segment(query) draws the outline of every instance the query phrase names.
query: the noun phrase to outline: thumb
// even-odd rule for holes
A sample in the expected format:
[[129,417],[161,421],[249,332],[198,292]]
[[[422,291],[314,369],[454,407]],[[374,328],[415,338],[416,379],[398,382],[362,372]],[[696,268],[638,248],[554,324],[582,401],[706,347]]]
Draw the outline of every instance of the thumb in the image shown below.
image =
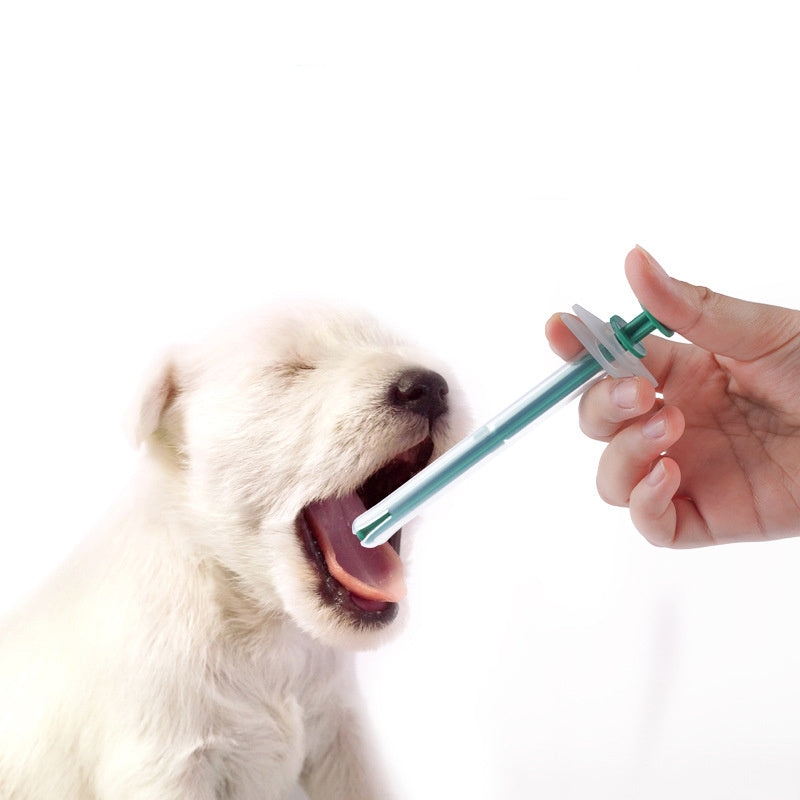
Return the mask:
[[787,309],[740,300],[713,292],[709,289],[671,278],[648,252],[638,246],[626,257],[625,268],[627,279],[640,302],[658,320],[691,342],[710,352],[743,361],[752,360],[778,347],[786,341],[791,313]]

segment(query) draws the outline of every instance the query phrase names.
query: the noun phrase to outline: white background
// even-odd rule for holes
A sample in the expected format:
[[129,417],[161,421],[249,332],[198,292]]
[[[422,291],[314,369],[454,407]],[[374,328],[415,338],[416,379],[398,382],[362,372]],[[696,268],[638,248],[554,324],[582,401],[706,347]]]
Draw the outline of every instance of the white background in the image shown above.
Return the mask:
[[[541,333],[547,316],[579,302],[601,317],[636,313],[622,270],[625,252],[638,241],[675,275],[741,297],[798,306],[798,29],[790,3],[368,2],[5,2],[0,11],[0,322],[3,526],[0,530],[0,608],[18,601],[94,525],[136,465],[119,423],[145,366],[164,344],[190,337],[257,305],[304,294],[363,306],[450,362],[469,398],[476,423],[490,417],[558,366]],[[800,793],[800,636],[800,540],[687,552],[656,551],[637,536],[624,511],[603,506],[593,487],[600,446],[581,438],[574,405],[546,422],[436,504],[418,530],[410,581],[413,620],[402,639],[358,661],[377,734],[402,798],[796,798]]]

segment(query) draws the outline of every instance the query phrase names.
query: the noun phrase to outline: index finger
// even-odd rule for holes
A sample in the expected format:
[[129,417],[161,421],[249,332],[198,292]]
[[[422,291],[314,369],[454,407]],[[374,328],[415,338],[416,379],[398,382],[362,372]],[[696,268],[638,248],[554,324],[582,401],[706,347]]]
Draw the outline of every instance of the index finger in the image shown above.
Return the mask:
[[564,323],[560,314],[555,314],[548,319],[545,325],[545,333],[551,348],[558,356],[567,361],[574,359],[577,355],[583,351],[583,346]]

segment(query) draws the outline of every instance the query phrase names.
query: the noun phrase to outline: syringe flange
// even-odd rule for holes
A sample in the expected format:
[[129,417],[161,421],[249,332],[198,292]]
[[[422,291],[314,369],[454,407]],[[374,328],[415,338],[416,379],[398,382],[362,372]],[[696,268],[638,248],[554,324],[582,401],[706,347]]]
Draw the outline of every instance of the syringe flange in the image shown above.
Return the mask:
[[624,345],[625,327],[624,319],[616,317],[609,323],[604,322],[579,305],[574,305],[573,309],[578,318],[565,314],[560,315],[563,322],[604,370],[613,378],[642,376],[657,387],[657,381],[639,360],[645,355],[644,347],[637,341],[629,340]]

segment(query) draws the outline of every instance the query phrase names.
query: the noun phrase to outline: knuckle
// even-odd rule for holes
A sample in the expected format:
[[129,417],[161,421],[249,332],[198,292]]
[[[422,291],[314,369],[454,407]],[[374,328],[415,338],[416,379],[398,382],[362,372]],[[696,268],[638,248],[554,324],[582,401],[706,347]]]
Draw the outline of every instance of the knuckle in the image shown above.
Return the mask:
[[598,412],[598,409],[587,406],[580,410],[579,417],[579,427],[582,433],[592,439],[602,441],[609,441],[616,433],[621,425]]
[[607,476],[601,468],[598,472],[596,480],[596,489],[602,501],[609,505],[617,507],[627,507],[629,503],[629,496],[625,495]]

